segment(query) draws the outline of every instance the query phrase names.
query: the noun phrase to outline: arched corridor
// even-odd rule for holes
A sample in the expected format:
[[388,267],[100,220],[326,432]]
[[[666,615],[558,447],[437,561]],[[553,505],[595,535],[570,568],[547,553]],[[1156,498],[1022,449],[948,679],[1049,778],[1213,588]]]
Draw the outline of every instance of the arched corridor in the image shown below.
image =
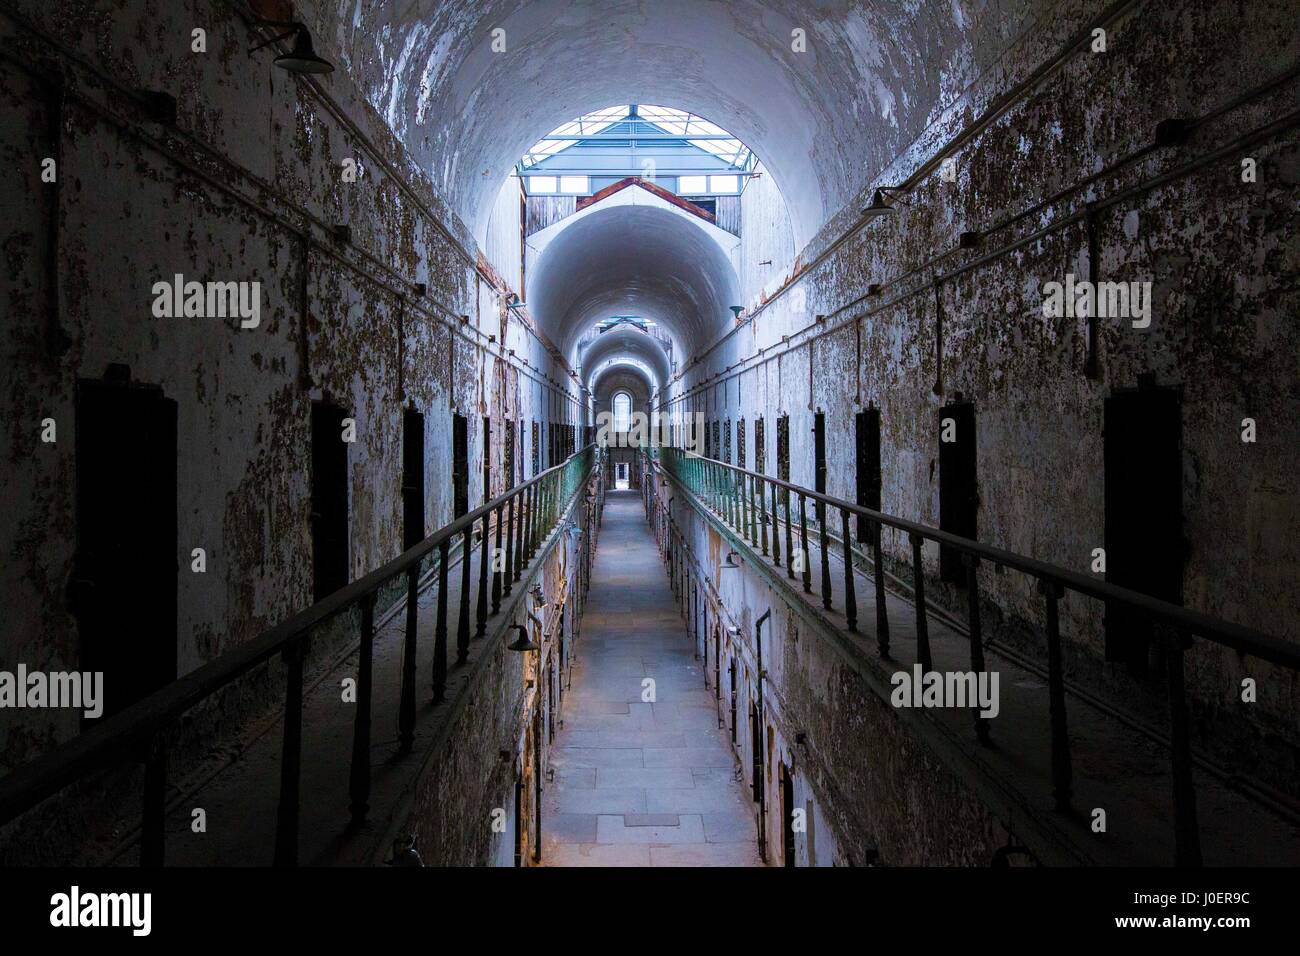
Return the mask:
[[[346,909],[405,928],[434,900],[428,871],[525,870],[544,896],[579,867],[1102,869],[1300,866],[1300,81],[1294,0],[0,0],[0,445],[0,877],[89,887],[81,868],[159,868],[248,874],[249,907],[276,897],[265,868],[331,902],[356,877]],[[1007,907],[1081,876],[1044,876],[1028,890],[965,874],[943,896]],[[901,881],[883,880],[868,915],[892,917]],[[1162,873],[1113,881],[1126,895],[1167,890]],[[425,869],[376,879],[306,870]],[[1127,895],[1087,914],[1148,913]],[[768,896],[735,911],[761,925]]]
[[740,780],[741,770],[712,687],[708,686],[695,646],[677,611],[638,491],[609,493],[583,624],[583,633],[561,725],[553,744],[554,783],[548,788],[542,821],[543,862],[548,865],[759,866],[753,794]]

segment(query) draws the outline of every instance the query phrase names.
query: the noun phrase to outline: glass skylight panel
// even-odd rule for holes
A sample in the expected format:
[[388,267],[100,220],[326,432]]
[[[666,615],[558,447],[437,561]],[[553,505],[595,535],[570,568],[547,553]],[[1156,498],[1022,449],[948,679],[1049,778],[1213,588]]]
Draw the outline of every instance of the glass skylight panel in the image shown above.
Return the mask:
[[589,177],[585,175],[566,175],[560,177],[559,191],[566,194],[571,193],[586,193],[589,189]]
[[557,180],[555,176],[531,176],[526,179],[528,186],[528,192],[533,194],[554,193],[557,191]]
[[678,177],[678,195],[697,194],[703,194],[708,192],[707,183],[707,177],[703,175],[690,175]]
[[[652,105],[619,105],[583,115],[560,126],[550,136],[539,141],[522,157],[519,167],[524,172],[573,147],[584,149],[597,147],[592,156],[601,152],[612,156],[620,147],[626,150],[626,166],[634,166],[645,156],[655,156],[657,151],[667,150],[669,156],[684,143],[719,162],[745,173],[751,171],[756,161],[748,148],[739,140],[717,125],[687,111]],[[697,195],[724,189],[716,188],[710,191],[707,173],[702,182],[696,176],[688,176],[681,192],[689,191]],[[584,169],[581,161],[570,160],[567,167],[575,173],[595,174],[596,168]],[[612,129],[618,129],[611,140],[589,139]],[[570,190],[560,184],[559,192],[586,192],[587,188]],[[738,185],[724,191],[740,192]]]

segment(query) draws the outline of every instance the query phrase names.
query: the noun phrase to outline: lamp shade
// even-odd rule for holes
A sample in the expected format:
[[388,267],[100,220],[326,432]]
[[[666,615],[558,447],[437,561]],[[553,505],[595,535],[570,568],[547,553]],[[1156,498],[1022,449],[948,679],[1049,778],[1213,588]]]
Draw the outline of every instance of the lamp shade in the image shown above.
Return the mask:
[[333,72],[334,68],[332,64],[315,54],[309,31],[304,27],[298,26],[294,35],[294,42],[291,52],[276,57],[274,61],[275,65],[290,72],[309,74],[321,74]]

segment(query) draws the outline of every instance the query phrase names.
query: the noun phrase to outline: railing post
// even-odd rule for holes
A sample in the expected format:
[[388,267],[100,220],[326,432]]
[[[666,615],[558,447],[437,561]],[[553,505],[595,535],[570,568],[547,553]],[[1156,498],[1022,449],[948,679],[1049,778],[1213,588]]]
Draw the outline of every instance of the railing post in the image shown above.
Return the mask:
[[776,539],[776,535],[772,533],[772,526],[768,520],[766,487],[767,483],[765,479],[759,479],[759,519],[761,524],[762,546],[762,553],[766,556],[769,552],[769,542],[770,540],[774,564],[779,568],[780,564],[779,544]]
[[[512,590],[512,583],[515,578],[515,552],[516,502],[519,494],[514,494],[506,503],[505,554],[502,595],[509,596]],[[494,614],[499,608],[499,604],[494,601]],[[500,529],[498,535],[498,546],[500,543]]]
[[873,573],[876,609],[876,620],[878,647],[882,658],[889,659],[890,638],[882,552],[883,523],[875,520],[873,540]]
[[[490,536],[490,522],[491,512],[486,512],[482,518],[482,532],[480,542],[479,581],[476,614],[476,638],[481,638],[485,636],[488,613],[488,595]],[[495,575],[492,576],[495,584]]]
[[857,632],[857,614],[852,549],[851,544],[849,512],[841,507],[844,571],[845,612],[849,632]]
[[[978,583],[978,572],[979,558],[966,552],[963,557],[967,572],[968,605],[971,661],[973,671],[978,675],[986,669],[983,652]],[[973,709],[976,734],[981,743],[987,743],[989,739],[989,729],[987,721],[981,717],[978,709]]]
[[298,852],[303,690],[303,660],[306,638],[296,638],[287,643],[282,654],[286,672],[286,690],[281,759],[281,769],[274,865],[279,866],[297,866]]
[[418,561],[407,570],[407,592],[406,615],[402,669],[401,697],[399,707],[399,736],[400,752],[406,754],[412,752],[416,717],[416,683],[419,571],[420,565]]
[[832,610],[832,598],[829,553],[828,513],[825,503],[819,501],[816,507],[818,516],[821,558],[821,587],[823,607],[828,610]]
[[531,564],[536,552],[537,540],[537,533],[540,515],[540,497],[541,487],[546,478],[530,486],[530,498],[527,510],[527,525],[525,557],[525,565]]
[[803,555],[802,566],[802,582],[805,593],[812,594],[811,581],[811,565],[809,549],[806,507],[806,495],[799,493],[800,526],[801,546]]
[[444,538],[439,546],[438,591],[436,614],[434,655],[432,677],[433,703],[438,704],[444,701],[447,672],[448,637],[447,618],[447,602],[449,539]]
[[461,588],[458,615],[457,650],[456,664],[461,666],[467,661],[469,648],[470,632],[470,577],[472,565],[472,527],[467,526],[463,534]]
[[1049,709],[1051,728],[1053,793],[1056,809],[1063,811],[1070,810],[1072,773],[1071,758],[1067,727],[1061,645],[1060,641],[1058,600],[1063,596],[1063,588],[1055,582],[1040,578],[1039,591],[1045,596],[1049,681]]
[[[794,557],[792,524],[790,510],[790,490],[782,485],[781,495],[784,517],[786,560],[787,578],[794,579],[793,563]],[[778,511],[774,500],[774,514]],[[774,530],[774,536],[780,531]]]
[[924,577],[922,559],[923,538],[914,532],[909,532],[909,540],[912,548],[914,579],[914,599],[916,616],[917,657],[924,674],[932,670],[932,659],[928,636],[928,624],[925,604]]
[[360,598],[360,640],[357,685],[357,695],[350,777],[350,800],[351,826],[356,827],[362,824],[368,811],[368,801],[371,787],[370,768],[371,719],[373,690],[373,654],[375,593],[371,592]]
[[1170,727],[1172,791],[1175,821],[1175,865],[1179,867],[1201,867],[1202,860],[1197,817],[1195,788],[1193,779],[1189,724],[1185,690],[1184,653],[1191,643],[1189,635],[1177,629],[1167,629],[1166,654],[1167,687],[1170,712]]
[[[514,562],[512,576],[514,581],[521,581],[523,567],[526,563],[525,550],[525,513],[529,493],[529,489],[523,489],[513,500],[516,508]],[[507,587],[506,594],[510,593],[511,588]]]
[[158,868],[164,866],[165,858],[166,775],[167,753],[161,730],[148,742],[145,765],[140,860],[141,867]]

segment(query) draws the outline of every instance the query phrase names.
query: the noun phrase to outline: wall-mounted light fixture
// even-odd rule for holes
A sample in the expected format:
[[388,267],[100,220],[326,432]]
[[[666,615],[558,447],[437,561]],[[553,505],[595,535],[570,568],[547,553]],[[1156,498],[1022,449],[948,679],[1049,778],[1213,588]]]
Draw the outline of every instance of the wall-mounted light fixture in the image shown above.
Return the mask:
[[722,566],[725,568],[737,568],[741,567],[738,554],[733,549],[727,553]]
[[251,49],[250,53],[292,36],[294,38],[291,52],[278,55],[273,61],[276,66],[289,72],[303,74],[326,74],[334,71],[334,66],[314,52],[311,36],[305,25],[299,22],[259,21],[259,25],[290,28],[285,32],[267,40]]
[[[862,210],[862,217],[871,218],[896,212],[894,206],[886,202],[887,194],[897,194],[904,191],[896,187],[880,187],[874,191],[872,203]],[[895,198],[895,202],[910,206],[908,202]]]
[[533,642],[530,637],[526,626],[521,624],[513,625],[517,633],[516,639],[508,645],[506,649],[517,652],[522,652],[535,651],[540,649],[538,645]]
[[743,306],[733,305],[728,307],[734,314],[736,320],[738,321],[742,312],[743,312],[744,308]]

